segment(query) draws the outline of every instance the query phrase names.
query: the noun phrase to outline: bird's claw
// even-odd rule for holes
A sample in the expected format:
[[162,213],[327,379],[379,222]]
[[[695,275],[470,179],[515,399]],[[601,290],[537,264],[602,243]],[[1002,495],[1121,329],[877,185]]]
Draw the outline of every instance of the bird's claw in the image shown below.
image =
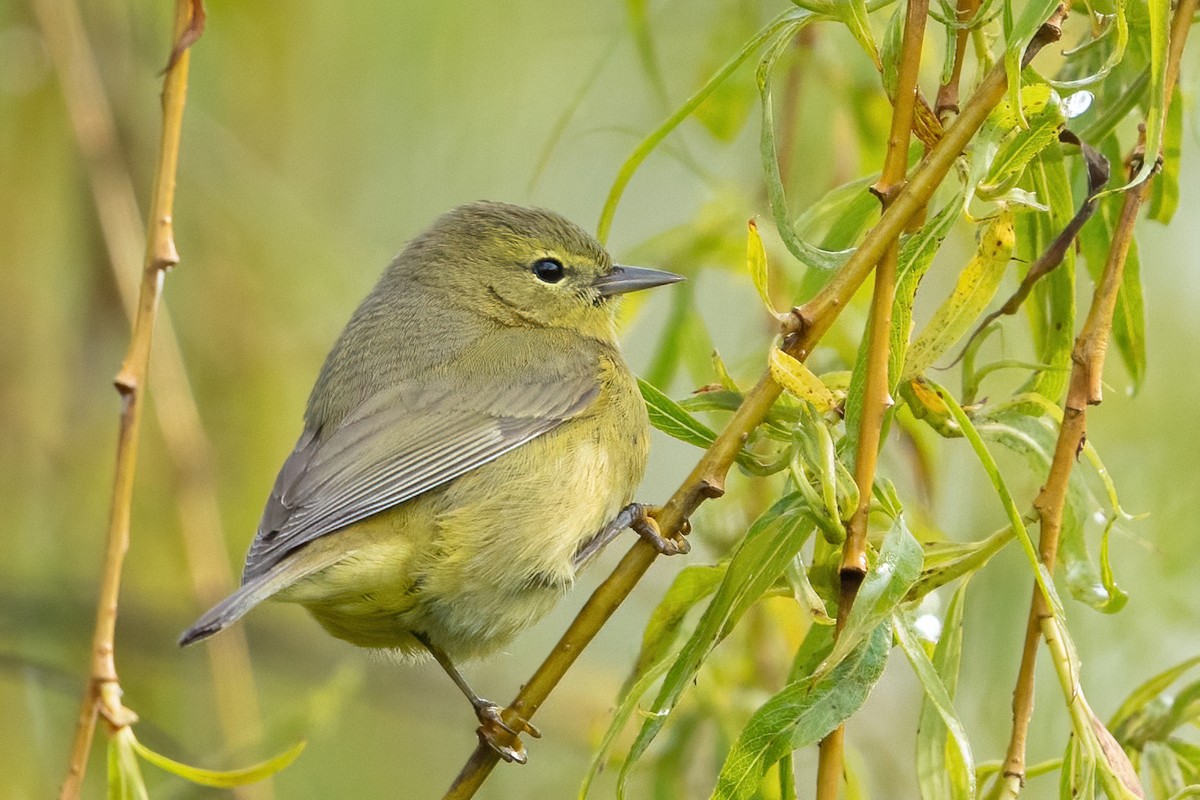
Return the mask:
[[[691,548],[690,544],[681,531],[679,535],[668,537],[663,536],[657,521],[653,515],[656,509],[650,509],[642,508],[641,513],[631,522],[630,527],[652,546],[659,554],[669,556],[689,553]],[[685,522],[685,531],[691,526]]]
[[480,741],[498,753],[506,762],[524,764],[528,761],[524,746],[519,737],[522,732],[536,738],[541,738],[541,733],[533,724],[519,717],[510,725],[504,719],[501,707],[493,703],[484,703],[476,707],[477,716],[481,724],[477,730]]

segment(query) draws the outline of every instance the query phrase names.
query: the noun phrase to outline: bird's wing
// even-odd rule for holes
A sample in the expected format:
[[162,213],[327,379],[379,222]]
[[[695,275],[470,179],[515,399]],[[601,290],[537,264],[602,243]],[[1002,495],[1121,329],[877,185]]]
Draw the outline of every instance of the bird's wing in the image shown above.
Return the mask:
[[558,376],[500,387],[475,387],[464,402],[463,391],[454,391],[448,386],[403,384],[370,396],[328,434],[306,430],[281,469],[246,560],[243,583],[264,575],[295,549],[318,538],[422,494],[488,462],[554,428],[583,411],[599,394],[599,384],[595,376],[574,378]]

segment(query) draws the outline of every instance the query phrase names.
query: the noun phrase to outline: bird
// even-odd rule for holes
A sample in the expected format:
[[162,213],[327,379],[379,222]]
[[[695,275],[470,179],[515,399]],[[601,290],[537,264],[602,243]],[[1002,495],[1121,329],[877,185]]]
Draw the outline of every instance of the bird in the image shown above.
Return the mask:
[[497,705],[476,694],[455,665],[496,652],[555,605],[590,559],[624,527],[632,527],[663,553],[686,552],[686,539],[662,537],[646,507],[632,501],[646,466],[650,424],[635,378],[623,358],[617,342],[617,300],[625,294],[684,279],[663,270],[617,265],[596,238],[554,211],[481,200],[445,213],[401,251],[354,313],[324,362],[307,403],[303,432],[278,473],[245,561],[240,589],[201,616],[179,639],[186,646],[223,630],[268,598],[302,605],[333,637],[407,661],[436,660],[470,701],[480,722],[479,736],[508,760],[526,760],[517,733],[541,734],[526,720],[507,725]]

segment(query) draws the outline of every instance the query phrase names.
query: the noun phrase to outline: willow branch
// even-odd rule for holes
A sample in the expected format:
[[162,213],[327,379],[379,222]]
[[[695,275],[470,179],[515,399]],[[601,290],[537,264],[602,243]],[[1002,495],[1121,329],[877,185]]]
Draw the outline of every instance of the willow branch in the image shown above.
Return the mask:
[[[112,275],[131,323],[137,307],[138,276],[123,266],[137,261],[146,237],[131,175],[120,151],[113,112],[76,1],[35,0],[33,8],[60,80],[68,113],[86,170]],[[212,449],[204,429],[167,308],[160,309],[153,368],[156,376],[155,422],[162,434],[178,495],[177,510],[187,565],[197,606],[210,607],[235,588],[234,576],[225,557]],[[226,743],[252,742],[262,738],[262,724],[244,630],[238,628],[206,649],[212,673],[217,715]],[[234,790],[241,796],[265,797],[270,794],[270,778]]]
[[[792,310],[781,349],[803,362],[883,256],[890,244],[900,237],[912,217],[923,208],[994,107],[1003,99],[1008,82],[1003,64],[991,69],[958,117],[921,162],[853,254],[823,289],[805,304]],[[529,719],[652,564],[657,554],[650,545],[639,539],[608,577],[593,593],[554,648],[503,714],[510,726],[519,718]],[[748,393],[728,424],[656,517],[663,536],[683,535],[690,515],[706,500],[724,493],[725,476],[747,437],[759,425],[782,391],[768,371]],[[498,754],[482,742],[471,756],[445,796],[447,800],[472,798],[499,761]],[[1026,60],[1059,36],[1058,27],[1048,22],[1026,51]]]
[[[1138,215],[1152,182],[1148,180],[1125,191],[1121,212],[1116,224],[1107,259],[1087,316],[1073,347],[1071,376],[1062,419],[1046,483],[1033,503],[1040,519],[1039,558],[1052,575],[1055,566],[1070,476],[1076,459],[1086,440],[1086,408],[1102,401],[1101,380],[1114,311]],[[1000,797],[1017,798],[1024,784],[1027,734],[1033,712],[1035,689],[1035,672],[1039,640],[1044,637],[1052,647],[1057,639],[1046,625],[1052,616],[1045,597],[1035,586],[1031,603],[1021,661],[1013,698],[1013,727],[1003,769],[1003,782],[999,786]],[[1164,113],[1177,81],[1180,59],[1197,0],[1181,0],[1172,23],[1165,92]],[[1141,164],[1133,164],[1130,173],[1131,181]]]
[[[876,268],[869,320],[862,407],[855,459],[855,480],[860,501],[848,523],[839,575],[840,593],[835,636],[840,634],[867,571],[867,540],[869,512],[885,415],[891,405],[889,367],[891,322],[896,289],[899,242],[898,237],[890,242]],[[896,96],[883,169],[872,191],[880,198],[885,214],[904,183],[918,90],[917,82],[928,10],[928,0],[909,0],[902,39]],[[820,743],[815,794],[818,800],[834,800],[838,797],[843,773],[845,724],[839,726]]]
[[[92,644],[89,676],[80,709],[66,777],[60,793],[60,800],[73,800],[79,796],[98,716],[104,717],[111,731],[130,724],[136,717],[120,704],[120,689],[114,657],[114,640],[122,566],[129,543],[129,530],[141,415],[154,328],[166,271],[180,262],[173,238],[172,217],[181,128],[186,95],[189,55],[186,50],[175,58],[165,77],[162,97],[163,121],[159,159],[156,167],[140,289],[129,348],[114,381],[121,400],[121,408],[115,472],[104,565]],[[198,0],[177,0],[173,42],[180,42],[202,17]]]

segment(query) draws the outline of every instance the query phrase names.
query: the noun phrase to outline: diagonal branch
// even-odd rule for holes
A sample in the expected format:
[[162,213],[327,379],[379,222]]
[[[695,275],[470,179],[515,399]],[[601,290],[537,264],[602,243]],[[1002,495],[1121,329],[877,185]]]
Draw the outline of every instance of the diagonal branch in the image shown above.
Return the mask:
[[[179,147],[188,76],[189,54],[185,49],[166,72],[162,97],[163,121],[159,159],[156,167],[140,289],[129,348],[114,382],[122,401],[114,482],[103,575],[97,609],[89,677],[82,700],[67,773],[59,800],[74,800],[79,797],[97,719],[102,715],[114,733],[132,722],[136,717],[120,704],[120,689],[114,657],[114,640],[122,566],[129,543],[130,519],[140,424],[154,328],[166,271],[180,262],[174,242],[172,220]],[[192,26],[197,0],[177,0],[173,42],[177,42]]]
[[[990,70],[960,114],[930,151],[850,258],[818,294],[802,306],[795,308],[786,327],[783,349],[798,360],[805,360],[893,242],[899,239],[911,219],[925,205],[992,110],[1004,98],[1008,76],[1002,63]],[[657,554],[650,545],[640,539],[589,599],[556,645],[503,714],[510,725],[520,718],[529,719],[650,566]],[[671,538],[682,534],[688,518],[704,500],[723,495],[725,476],[747,436],[757,427],[783,390],[767,372],[755,385],[725,428],[656,518],[663,535]],[[445,796],[446,800],[463,800],[474,796],[498,762],[498,754],[482,742],[475,750]],[[1060,35],[1055,14],[1028,46],[1026,60]]]

